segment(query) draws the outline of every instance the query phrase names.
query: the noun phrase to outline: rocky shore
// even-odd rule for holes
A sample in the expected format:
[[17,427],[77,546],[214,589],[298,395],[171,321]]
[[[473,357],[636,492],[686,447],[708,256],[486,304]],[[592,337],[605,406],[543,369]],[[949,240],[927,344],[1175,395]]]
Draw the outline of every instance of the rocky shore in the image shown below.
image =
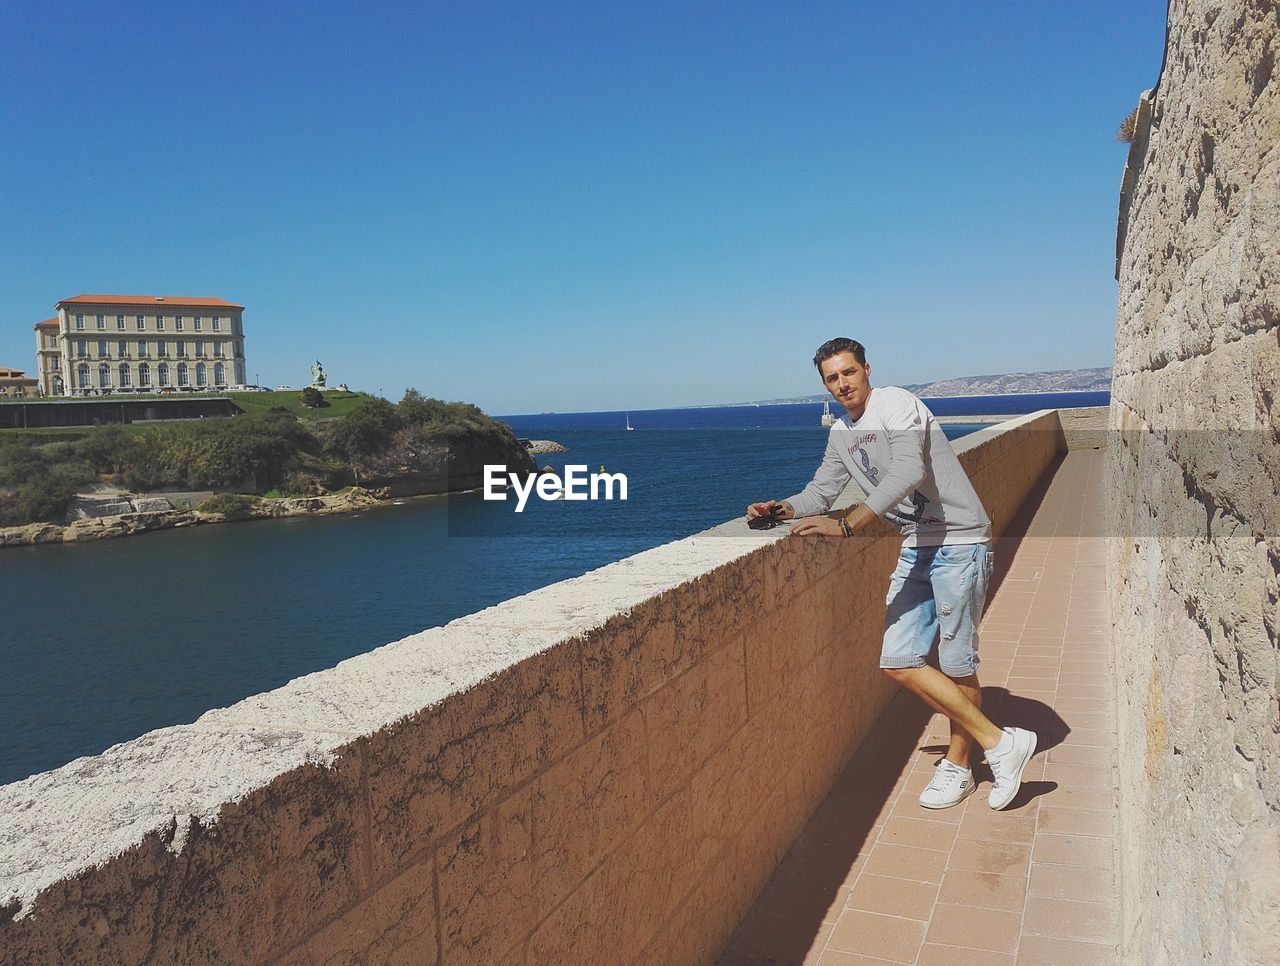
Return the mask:
[[232,513],[212,513],[199,510],[174,508],[167,500],[155,496],[129,501],[149,508],[133,512],[87,517],[64,525],[37,523],[16,527],[0,528],[0,548],[41,544],[83,542],[126,536],[157,530],[242,520],[309,515],[325,515],[351,512],[386,503],[387,498],[376,491],[352,487],[337,493],[323,496],[273,499],[250,497]]

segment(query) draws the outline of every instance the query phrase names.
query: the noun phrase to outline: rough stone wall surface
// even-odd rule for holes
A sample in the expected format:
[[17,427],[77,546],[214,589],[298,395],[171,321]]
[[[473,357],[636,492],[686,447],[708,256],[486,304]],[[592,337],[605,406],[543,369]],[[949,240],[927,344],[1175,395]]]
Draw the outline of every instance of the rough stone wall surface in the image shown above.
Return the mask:
[[1144,97],[1121,197],[1119,296],[1109,461],[1108,582],[1118,676],[1121,788],[1121,876],[1126,953],[1134,962],[1280,963],[1280,718],[1277,644],[1280,559],[1280,421],[1275,406],[1280,360],[1280,88],[1274,65],[1280,49],[1280,13],[1275,2],[1176,0],[1170,6],[1165,65],[1157,88]]
[[[784,530],[754,533],[737,520],[397,642],[180,726],[163,730],[0,789],[0,964],[214,962],[480,964],[710,963],[895,690],[876,669],[885,597],[900,540],[882,525],[859,541],[786,539]],[[1008,422],[963,440],[956,448],[999,532],[1066,445],[1053,412]]]

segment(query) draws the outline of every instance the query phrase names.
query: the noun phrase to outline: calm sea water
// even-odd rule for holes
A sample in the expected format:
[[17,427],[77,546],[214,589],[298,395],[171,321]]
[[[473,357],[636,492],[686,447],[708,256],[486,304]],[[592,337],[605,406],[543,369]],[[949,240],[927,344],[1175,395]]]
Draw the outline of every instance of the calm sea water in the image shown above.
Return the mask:
[[[158,727],[191,721],[201,714],[385,643],[737,516],[750,501],[788,495],[805,485],[821,456],[826,432],[819,425],[820,404],[631,412],[632,432],[625,432],[625,413],[546,414],[505,417],[519,435],[557,439],[571,452],[538,458],[541,464],[583,463],[629,476],[627,503],[531,503],[523,515],[473,494],[415,500],[345,516],[288,519],[175,530],[91,544],[6,549],[0,553],[0,661],[0,785],[93,753]],[[994,414],[1070,405],[1106,405],[1107,393],[929,400],[938,415]],[[948,426],[953,439],[977,427]]]

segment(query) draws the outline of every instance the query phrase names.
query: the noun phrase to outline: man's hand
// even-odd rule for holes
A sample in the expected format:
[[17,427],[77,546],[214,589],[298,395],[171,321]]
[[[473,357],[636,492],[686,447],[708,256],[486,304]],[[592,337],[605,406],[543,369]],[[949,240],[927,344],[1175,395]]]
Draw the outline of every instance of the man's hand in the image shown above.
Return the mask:
[[[824,516],[808,517],[792,527],[792,536],[813,535],[839,537],[846,536],[838,517]],[[860,532],[876,520],[876,514],[861,503],[846,514],[845,519],[853,533]]]
[[754,503],[748,506],[746,516],[748,520],[769,515],[777,506],[782,508],[777,515],[777,519],[784,520],[792,519],[794,514],[788,503],[772,500]]
[[817,536],[840,537],[844,536],[838,520],[825,515],[809,517],[792,526],[792,536]]

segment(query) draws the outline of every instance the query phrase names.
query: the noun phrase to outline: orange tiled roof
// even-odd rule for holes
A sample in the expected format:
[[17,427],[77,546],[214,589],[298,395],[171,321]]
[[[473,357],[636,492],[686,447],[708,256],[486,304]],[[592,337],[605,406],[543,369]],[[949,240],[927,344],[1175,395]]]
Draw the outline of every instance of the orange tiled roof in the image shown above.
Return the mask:
[[57,328],[59,324],[59,319],[55,317],[51,319],[45,320],[36,324],[32,329],[49,328]]
[[65,304],[83,304],[162,305],[171,305],[183,307],[223,307],[243,310],[243,306],[225,300],[213,298],[174,296],[154,296],[95,294],[83,294],[61,300],[54,307],[59,307]]

